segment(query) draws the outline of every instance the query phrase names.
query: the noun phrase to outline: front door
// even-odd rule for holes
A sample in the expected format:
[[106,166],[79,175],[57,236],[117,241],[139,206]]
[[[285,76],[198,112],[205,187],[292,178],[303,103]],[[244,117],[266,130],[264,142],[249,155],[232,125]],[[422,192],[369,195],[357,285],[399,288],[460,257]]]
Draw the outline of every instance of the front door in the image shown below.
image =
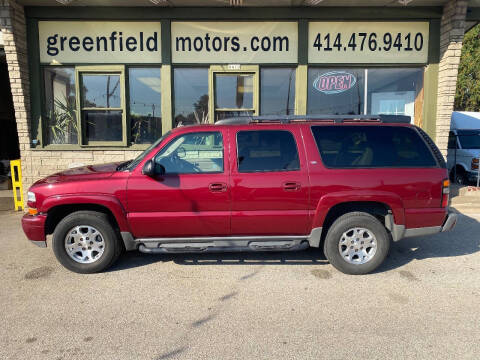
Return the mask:
[[258,115],[258,66],[246,66],[244,65],[241,70],[229,70],[223,66],[211,66],[210,72],[211,95],[210,100],[210,113],[213,118],[213,122],[233,117]]
[[167,237],[228,236],[230,232],[230,194],[228,170],[228,148],[224,147],[228,134],[228,129],[215,131],[209,130],[201,131],[196,130],[180,134],[170,139],[153,158],[157,169],[162,169],[166,173],[150,177],[142,174],[141,169],[136,169],[129,178],[127,194],[128,212],[128,218],[134,236],[138,238]]

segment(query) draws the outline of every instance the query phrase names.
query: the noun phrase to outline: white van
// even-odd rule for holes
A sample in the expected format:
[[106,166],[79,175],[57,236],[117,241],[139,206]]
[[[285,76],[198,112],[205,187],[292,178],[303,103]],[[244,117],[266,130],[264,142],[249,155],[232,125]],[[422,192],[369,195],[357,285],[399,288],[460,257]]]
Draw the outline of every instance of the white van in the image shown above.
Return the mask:
[[458,183],[463,184],[477,181],[480,152],[480,112],[453,112],[451,120],[451,129],[449,135],[448,147],[447,164],[451,179]]

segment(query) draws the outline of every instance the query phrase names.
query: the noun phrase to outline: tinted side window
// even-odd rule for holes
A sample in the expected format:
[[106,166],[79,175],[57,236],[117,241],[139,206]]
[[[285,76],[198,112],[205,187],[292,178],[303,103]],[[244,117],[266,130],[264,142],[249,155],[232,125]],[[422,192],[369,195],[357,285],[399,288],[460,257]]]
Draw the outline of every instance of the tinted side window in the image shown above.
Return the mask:
[[284,171],[291,171],[300,169],[298,152],[294,137],[290,132],[279,130],[261,130],[259,131],[239,131],[237,134],[237,163],[239,172],[261,172]]
[[414,130],[406,127],[374,126],[313,126],[312,131],[323,161],[327,167],[336,168],[361,168],[384,167],[433,167],[437,164],[426,144]]

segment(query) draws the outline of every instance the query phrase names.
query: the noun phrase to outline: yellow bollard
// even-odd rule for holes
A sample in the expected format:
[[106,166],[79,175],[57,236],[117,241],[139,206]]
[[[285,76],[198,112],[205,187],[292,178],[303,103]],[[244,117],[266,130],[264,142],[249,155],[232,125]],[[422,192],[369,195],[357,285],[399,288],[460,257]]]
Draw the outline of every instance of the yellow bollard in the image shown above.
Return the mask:
[[23,192],[22,181],[21,164],[21,160],[12,160],[10,163],[11,167],[11,171],[12,183],[14,199],[15,210],[23,210],[24,207],[23,202]]

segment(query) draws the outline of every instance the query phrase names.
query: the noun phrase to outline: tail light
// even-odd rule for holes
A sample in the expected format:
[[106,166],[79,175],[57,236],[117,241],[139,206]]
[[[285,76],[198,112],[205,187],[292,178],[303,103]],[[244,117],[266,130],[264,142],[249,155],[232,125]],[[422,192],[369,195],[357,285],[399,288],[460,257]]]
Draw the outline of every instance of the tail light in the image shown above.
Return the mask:
[[449,198],[449,188],[450,182],[448,179],[444,179],[442,185],[442,198],[441,207],[444,208],[448,206]]
[[471,170],[477,170],[479,166],[479,158],[473,158],[471,162]]

